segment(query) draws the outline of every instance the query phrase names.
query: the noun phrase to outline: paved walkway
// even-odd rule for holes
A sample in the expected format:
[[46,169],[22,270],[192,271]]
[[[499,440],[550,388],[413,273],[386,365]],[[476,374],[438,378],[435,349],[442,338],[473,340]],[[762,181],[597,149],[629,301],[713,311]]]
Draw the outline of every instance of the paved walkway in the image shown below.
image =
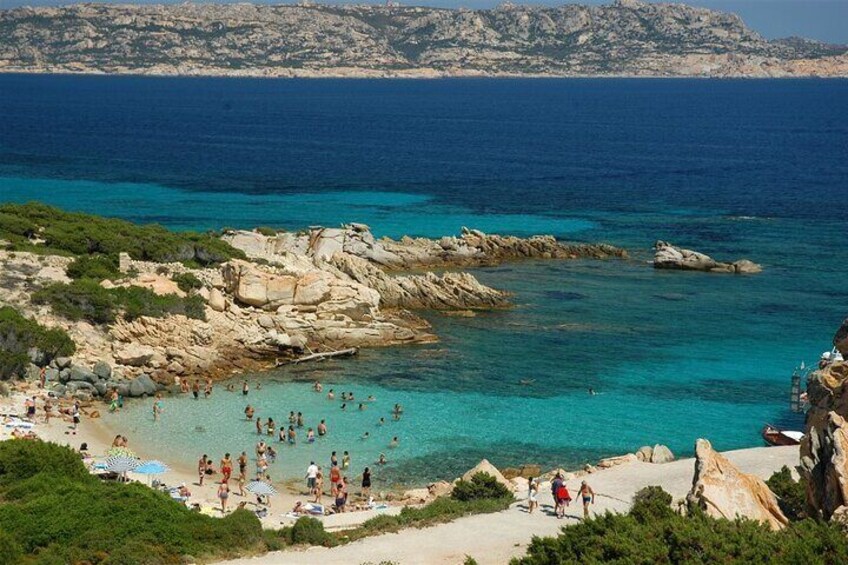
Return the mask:
[[[431,564],[460,564],[468,554],[482,564],[503,564],[513,557],[523,555],[533,535],[544,536],[556,535],[561,526],[577,523],[582,515],[581,504],[573,504],[563,521],[552,517],[552,499],[547,488],[540,493],[541,512],[528,515],[523,500],[501,513],[471,516],[448,523],[422,529],[407,529],[398,533],[375,536],[335,548],[312,548],[271,553],[260,557],[226,562],[230,565],[329,564],[350,565],[388,561],[404,565]],[[601,513],[607,510],[617,512],[628,511],[633,493],[646,486],[660,485],[677,499],[685,496],[691,486],[694,468],[694,458],[661,465],[635,463],[597,472],[589,476],[587,480],[597,494],[597,502],[592,508],[592,512]],[[724,453],[727,457],[743,471],[766,478],[784,465],[794,468],[799,462],[798,447],[756,448]],[[573,480],[569,485],[571,491],[576,493],[578,482]]]

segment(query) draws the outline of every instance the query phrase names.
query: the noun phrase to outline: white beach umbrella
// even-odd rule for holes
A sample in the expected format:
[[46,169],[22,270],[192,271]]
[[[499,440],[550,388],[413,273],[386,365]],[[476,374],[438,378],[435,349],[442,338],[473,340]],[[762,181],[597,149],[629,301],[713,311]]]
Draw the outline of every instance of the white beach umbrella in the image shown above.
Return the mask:
[[135,470],[140,464],[138,460],[123,456],[114,456],[106,458],[106,470],[111,472],[122,473]]
[[261,481],[251,481],[245,486],[245,490],[254,494],[259,495],[271,496],[277,494],[276,490],[271,484]]

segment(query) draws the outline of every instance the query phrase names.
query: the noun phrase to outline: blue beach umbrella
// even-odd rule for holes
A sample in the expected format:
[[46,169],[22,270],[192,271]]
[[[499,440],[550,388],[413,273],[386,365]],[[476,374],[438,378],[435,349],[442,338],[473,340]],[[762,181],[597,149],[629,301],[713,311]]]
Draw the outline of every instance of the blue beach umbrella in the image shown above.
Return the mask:
[[262,481],[251,481],[245,486],[245,490],[254,494],[259,495],[270,496],[278,494],[276,490],[272,485]]
[[152,476],[161,474],[170,471],[167,465],[159,461],[152,460],[144,463],[132,470],[134,473],[146,475],[150,476],[152,483]]

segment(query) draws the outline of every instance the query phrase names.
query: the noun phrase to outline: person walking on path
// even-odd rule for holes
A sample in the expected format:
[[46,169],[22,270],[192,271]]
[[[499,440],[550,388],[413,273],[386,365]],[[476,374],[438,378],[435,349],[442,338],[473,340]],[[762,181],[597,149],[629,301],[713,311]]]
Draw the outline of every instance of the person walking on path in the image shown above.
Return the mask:
[[538,484],[537,480],[531,477],[528,483],[528,513],[531,515],[538,506]]
[[586,521],[589,517],[589,505],[594,504],[595,500],[595,494],[592,488],[588,485],[586,481],[582,481],[579,491],[583,503],[584,519]]

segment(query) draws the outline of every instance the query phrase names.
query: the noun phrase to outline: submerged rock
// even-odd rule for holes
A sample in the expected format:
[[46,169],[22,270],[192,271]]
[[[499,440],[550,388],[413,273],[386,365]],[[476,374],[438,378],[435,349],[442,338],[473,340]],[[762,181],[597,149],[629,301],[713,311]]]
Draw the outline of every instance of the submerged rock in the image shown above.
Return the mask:
[[708,440],[698,438],[695,448],[696,462],[692,488],[687,498],[690,503],[698,506],[709,516],[732,520],[740,517],[760,521],[774,530],[783,529],[789,522],[779,507],[776,496],[771,492],[763,480],[753,475],[742,473],[722,455],[714,450]]

